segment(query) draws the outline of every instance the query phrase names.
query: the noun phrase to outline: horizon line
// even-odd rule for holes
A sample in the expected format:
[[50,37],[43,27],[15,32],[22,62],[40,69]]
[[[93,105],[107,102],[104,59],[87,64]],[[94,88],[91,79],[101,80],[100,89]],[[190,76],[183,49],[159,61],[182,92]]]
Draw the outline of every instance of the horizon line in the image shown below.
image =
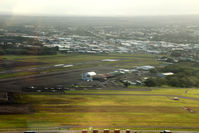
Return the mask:
[[167,14],[169,15],[164,14],[160,15],[162,14],[156,15],[58,15],[42,14],[20,14],[4,13],[0,13],[0,16],[17,16],[21,17],[19,16],[24,17],[92,17],[107,18],[125,18],[140,17],[176,17],[191,16],[199,16],[199,14]]

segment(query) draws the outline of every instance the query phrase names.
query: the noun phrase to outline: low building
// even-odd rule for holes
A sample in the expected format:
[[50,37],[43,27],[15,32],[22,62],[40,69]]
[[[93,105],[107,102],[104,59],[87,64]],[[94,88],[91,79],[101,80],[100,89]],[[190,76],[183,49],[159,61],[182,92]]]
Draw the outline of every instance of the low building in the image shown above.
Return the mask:
[[157,76],[159,77],[163,77],[175,75],[173,74],[175,73],[169,72],[165,73],[158,73]]
[[142,70],[149,71],[147,70],[155,69],[155,67],[154,66],[146,65],[148,66],[143,66],[137,67],[137,69]]
[[179,100],[179,98],[178,97],[174,97],[173,100]]
[[126,73],[130,73],[130,70],[126,69],[119,69],[116,71],[118,71],[125,74]]
[[86,72],[88,73],[83,73],[82,76],[82,80],[85,81],[89,81],[87,82],[92,81],[93,81],[93,77],[97,75],[95,72]]

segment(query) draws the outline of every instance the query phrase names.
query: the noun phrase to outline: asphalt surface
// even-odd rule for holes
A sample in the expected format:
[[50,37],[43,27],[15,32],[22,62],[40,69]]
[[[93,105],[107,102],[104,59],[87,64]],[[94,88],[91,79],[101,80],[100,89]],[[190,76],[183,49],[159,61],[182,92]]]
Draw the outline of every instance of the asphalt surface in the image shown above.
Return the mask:
[[61,64],[47,65],[43,66],[31,67],[20,69],[12,69],[1,71],[0,70],[0,75],[15,73],[22,72],[35,72],[42,71],[55,68],[64,68],[78,66],[82,65],[95,64],[104,62],[105,61],[97,60],[96,61],[92,61],[82,62],[71,64]]
[[98,73],[109,72],[113,70],[115,68],[106,67],[100,66],[102,67],[97,66],[96,67],[92,67],[88,68],[77,69],[65,71],[54,72],[50,73],[33,75],[20,77],[5,79],[0,79],[0,91],[2,90],[6,90],[12,92],[20,92],[22,87],[39,86],[50,87],[54,87],[57,85],[62,85],[67,88],[67,87],[71,87],[72,84],[80,83],[82,81],[81,78],[81,74],[90,71],[94,71]]
[[68,70],[55,72],[45,73],[20,77],[17,77],[5,79],[0,79],[0,90],[7,89],[8,89],[13,92],[17,92],[21,91],[16,89],[20,89],[23,87],[36,86],[40,86],[51,87],[57,85],[64,85],[65,87],[69,87],[73,84],[77,83],[81,81],[81,74],[90,71],[94,71],[98,73],[104,73],[109,72],[115,70],[115,68],[111,67],[103,66],[103,64],[99,64],[98,63],[102,62],[104,61],[90,61],[88,62],[72,64],[59,64],[51,66],[38,67],[25,69],[19,70],[11,70],[0,72],[6,74],[18,72],[40,71],[47,69],[56,68],[72,67],[75,66],[88,64],[98,64],[93,66],[93,67],[77,69]]

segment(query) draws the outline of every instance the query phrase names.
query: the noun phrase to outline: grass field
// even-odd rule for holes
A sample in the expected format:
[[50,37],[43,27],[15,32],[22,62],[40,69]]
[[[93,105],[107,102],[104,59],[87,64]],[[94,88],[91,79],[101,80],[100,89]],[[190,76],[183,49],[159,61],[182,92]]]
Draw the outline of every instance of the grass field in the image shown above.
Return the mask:
[[[128,67],[140,65],[144,65],[148,64],[155,65],[159,64],[159,62],[155,60],[155,56],[154,55],[136,54],[119,54],[101,55],[89,55],[71,54],[60,54],[58,55],[39,56],[17,56],[13,55],[3,56],[3,59],[16,61],[31,62],[39,62],[51,64],[72,64],[81,62],[96,61],[100,61],[104,59],[118,59],[118,62],[112,62],[113,63],[117,65],[115,66],[124,66]],[[123,64],[118,63],[120,64],[117,63],[119,62],[123,62]],[[106,63],[108,62],[103,62]]]
[[[73,69],[78,69],[89,68],[98,66],[101,67],[101,66],[106,67],[125,68],[129,69],[135,67],[133,66],[150,65],[158,66],[162,63],[158,61],[157,61],[155,56],[154,55],[136,54],[113,54],[105,55],[107,54],[101,55],[94,55],[68,54],[59,54],[57,55],[34,56],[27,56],[21,55],[23,56],[10,55],[2,56],[3,61],[10,61],[19,63],[21,62],[22,64],[18,66],[14,65],[10,68],[13,70],[24,70],[23,72],[14,73],[10,74],[10,73],[1,74],[0,76],[1,80],[2,78],[19,77],[27,75],[30,75],[42,73],[48,73],[52,72],[65,71]],[[61,67],[59,68],[55,68],[41,69],[39,67],[56,65],[57,64],[72,64],[75,66],[68,68]],[[40,69],[34,72],[26,72],[25,70],[34,67]],[[119,61],[113,62],[102,62],[103,59],[115,59]],[[28,62],[32,64],[27,66],[23,65],[23,62]],[[2,71],[6,70],[6,68],[0,67],[0,71]],[[39,63],[39,65],[35,64]]]
[[[101,94],[158,94],[162,95],[160,94],[175,95],[184,96],[196,98],[199,98],[199,89],[195,88],[174,88],[169,87],[165,88],[157,89],[152,89],[152,91],[125,91],[105,90],[90,90],[86,91],[82,90],[81,92],[81,90],[77,91],[67,91],[65,92],[73,94],[78,93],[82,93],[82,94],[86,93],[90,94],[94,93]],[[147,87],[143,87],[141,88],[145,88]],[[132,90],[134,89],[133,87]]]
[[16,73],[12,73],[8,74],[0,75],[0,79],[9,78],[17,77],[30,75],[37,74],[36,72],[20,72]]
[[[134,129],[165,129],[163,128],[186,130],[199,130],[199,119],[198,121],[199,113],[199,101],[188,99],[181,99],[178,101],[173,100],[173,97],[159,96],[133,96],[113,95],[109,96],[103,95],[24,95],[23,98],[22,103],[27,103],[31,104],[36,112],[32,114],[4,115],[0,115],[0,129],[11,128],[26,128],[43,127],[66,126],[76,126],[72,128],[79,128],[96,127],[100,128],[107,127],[120,127]],[[103,91],[99,92],[95,91],[89,93],[106,93],[129,94],[141,94],[145,93],[158,94],[172,94],[184,96],[185,95],[190,97],[198,94],[199,91],[194,89],[189,91],[187,94],[184,94],[185,89],[158,89],[150,92],[126,91]],[[184,109],[184,105],[194,110],[194,112],[192,113]]]
[[[38,93],[34,95],[26,95],[24,94],[19,102],[23,105],[30,105],[34,113],[24,114],[0,114],[0,129],[21,129],[60,127],[68,126],[72,129],[93,127],[100,128],[113,128],[115,127],[135,129],[168,129],[191,130],[199,130],[199,101],[192,99],[188,99],[180,97],[180,100],[174,101],[172,96],[162,96],[165,95],[174,95],[192,98],[199,98],[199,89],[187,88],[182,89],[178,88],[170,88],[166,87],[161,89],[152,89],[152,91],[130,91],[112,90],[78,91],[66,91],[67,94],[74,94],[72,95],[57,95],[53,94],[49,95],[42,95]],[[61,64],[73,64],[83,62],[91,62],[91,63],[79,65],[69,68],[54,68],[41,71],[42,72],[47,72],[65,71],[74,69],[103,66],[107,67],[124,68],[131,68],[135,66],[146,65],[160,66],[161,62],[156,61],[156,57],[152,55],[134,55],[122,54],[116,55],[112,54],[110,55],[64,55],[42,56],[3,56],[4,60],[27,62],[39,62],[44,63],[38,66]],[[0,78],[5,78],[16,77],[34,74],[34,72],[23,72],[19,73],[16,73],[1,75]],[[103,60],[104,59],[117,59],[117,62],[94,62]],[[14,69],[28,68],[34,66],[22,66]],[[185,106],[191,108],[194,112],[189,111],[184,109]],[[98,94],[118,94],[116,95],[96,95]],[[121,94],[141,94],[139,95],[123,95]],[[148,96],[143,94],[154,94],[158,96],[152,95]],[[127,89],[136,89],[132,86]],[[94,95],[87,95],[89,94],[96,94]]]

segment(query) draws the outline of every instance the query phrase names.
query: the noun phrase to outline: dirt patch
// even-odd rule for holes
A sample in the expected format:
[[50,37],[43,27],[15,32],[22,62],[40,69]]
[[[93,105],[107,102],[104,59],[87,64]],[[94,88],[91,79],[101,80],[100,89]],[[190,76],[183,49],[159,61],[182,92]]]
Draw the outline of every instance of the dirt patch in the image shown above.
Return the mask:
[[34,113],[34,110],[32,106],[30,105],[25,104],[23,105],[19,104],[21,105],[1,105],[0,108],[0,115],[4,115],[15,114],[30,114]]

